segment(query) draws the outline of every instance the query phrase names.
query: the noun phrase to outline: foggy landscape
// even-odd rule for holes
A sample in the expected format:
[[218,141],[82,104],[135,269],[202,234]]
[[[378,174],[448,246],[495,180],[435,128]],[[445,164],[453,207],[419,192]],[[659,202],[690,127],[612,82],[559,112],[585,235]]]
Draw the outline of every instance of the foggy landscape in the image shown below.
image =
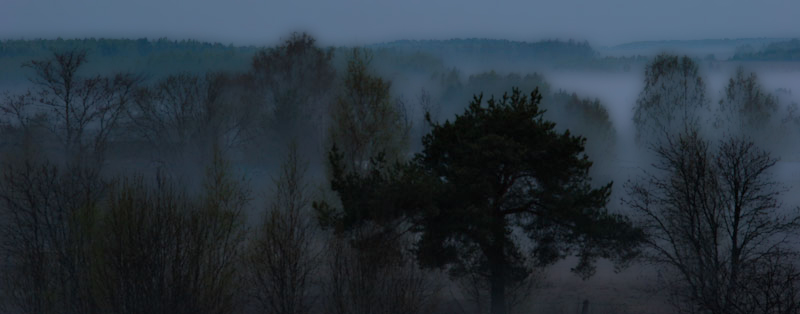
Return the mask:
[[275,313],[280,314],[521,313],[800,313],[800,18],[800,1],[693,1],[651,2],[630,0],[537,2],[421,1],[203,1],[74,2],[0,0],[0,313]]

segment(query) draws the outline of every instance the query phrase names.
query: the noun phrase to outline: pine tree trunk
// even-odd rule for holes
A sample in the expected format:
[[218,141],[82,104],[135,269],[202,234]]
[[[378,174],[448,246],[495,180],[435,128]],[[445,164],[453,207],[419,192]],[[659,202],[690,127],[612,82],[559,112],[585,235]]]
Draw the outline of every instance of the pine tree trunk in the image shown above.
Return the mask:
[[504,235],[505,228],[498,227],[494,232],[494,239],[488,255],[488,260],[490,264],[490,314],[506,314],[505,289],[505,269],[504,246],[503,248],[505,233]]
[[505,289],[505,282],[503,274],[502,267],[493,266],[492,272],[491,285],[491,314],[506,314]]

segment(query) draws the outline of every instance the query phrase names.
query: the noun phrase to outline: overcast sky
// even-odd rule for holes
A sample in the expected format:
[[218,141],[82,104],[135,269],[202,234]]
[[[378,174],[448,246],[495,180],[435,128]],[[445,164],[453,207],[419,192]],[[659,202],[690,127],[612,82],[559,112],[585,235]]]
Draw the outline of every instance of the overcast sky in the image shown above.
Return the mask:
[[308,31],[325,44],[358,44],[407,39],[440,39],[472,37],[482,37],[529,41],[553,38],[588,40],[595,45],[611,45],[640,40],[660,40],[751,37],[800,37],[800,0],[562,0],[556,1],[512,0],[397,0],[393,1],[359,0],[199,0],[188,1],[166,0],[0,0],[0,39],[43,38],[107,37],[193,39],[239,44],[273,44],[292,31]]

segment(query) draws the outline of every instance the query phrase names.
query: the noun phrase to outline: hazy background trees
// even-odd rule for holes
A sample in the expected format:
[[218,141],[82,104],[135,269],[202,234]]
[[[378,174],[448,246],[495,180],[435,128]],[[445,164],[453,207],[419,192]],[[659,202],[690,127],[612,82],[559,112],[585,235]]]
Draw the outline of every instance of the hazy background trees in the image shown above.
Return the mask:
[[759,84],[755,73],[746,74],[743,68],[738,67],[735,74],[729,81],[726,87],[724,96],[719,102],[717,122],[717,127],[722,128],[737,135],[742,134],[748,134],[752,135],[759,132],[769,132],[772,123],[772,116],[777,114],[778,108],[777,101],[775,97],[769,93],[764,92]]
[[698,65],[688,56],[679,57],[675,55],[661,54],[647,65],[645,72],[645,85],[636,102],[633,120],[636,130],[636,138],[639,143],[651,141],[657,143],[663,140],[667,135],[686,130],[697,130],[708,116],[705,112],[709,110],[709,100],[706,96],[706,84],[700,75]]
[[390,82],[371,73],[370,64],[372,57],[370,51],[355,48],[348,57],[346,73],[342,81],[342,86],[331,109],[331,125],[329,131],[328,146],[337,148],[342,155],[343,165],[349,171],[368,172],[371,158],[382,154],[391,161],[402,160],[408,148],[410,122],[402,103],[393,98],[390,93]]
[[[143,86],[136,91],[134,104],[128,109],[127,130],[130,134],[126,135],[127,143],[133,144],[142,139],[149,145],[145,151],[153,151],[152,156],[145,156],[172,169],[180,162],[195,159],[188,156],[213,156],[215,147],[227,152],[246,143],[246,128],[249,118],[243,106],[237,102],[237,97],[231,94],[232,78],[222,73],[207,73],[203,75],[187,73],[181,73],[168,76],[155,82],[150,86]],[[211,158],[196,159],[202,165],[211,162]],[[203,166],[190,169],[196,171]]]
[[546,117],[557,123],[556,128],[561,131],[568,130],[572,133],[586,138],[585,148],[587,153],[594,161],[611,159],[616,153],[617,132],[610,119],[608,111],[599,99],[581,98],[577,93],[570,93],[562,90],[552,94],[550,100],[543,103],[542,108],[547,110]]
[[298,143],[302,152],[319,155],[326,124],[328,125],[329,106],[337,79],[335,70],[332,62],[333,50],[317,46],[315,39],[306,33],[294,33],[281,44],[257,51],[252,58],[250,71],[247,76],[255,97],[253,114],[263,117],[257,121],[260,125],[255,126],[256,131],[266,132],[271,140],[277,140],[280,144],[275,148],[283,148],[291,142],[293,136],[304,140]]
[[[715,114],[715,126],[719,133],[733,136],[748,137],[761,144],[763,148],[782,156],[796,153],[792,148],[792,140],[800,125],[795,114],[797,107],[796,103],[789,102],[786,91],[778,90],[774,93],[768,92],[761,84],[755,72],[747,73],[743,67],[739,66],[726,85]],[[783,96],[783,100],[778,97]]]

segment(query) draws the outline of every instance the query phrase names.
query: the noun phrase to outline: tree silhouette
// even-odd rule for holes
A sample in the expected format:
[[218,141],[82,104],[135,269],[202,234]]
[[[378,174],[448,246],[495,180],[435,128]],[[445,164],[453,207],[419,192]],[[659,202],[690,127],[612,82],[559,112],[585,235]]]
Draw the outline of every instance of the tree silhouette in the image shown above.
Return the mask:
[[[259,50],[252,59],[250,72],[258,98],[258,104],[262,113],[266,115],[267,129],[280,135],[289,133],[304,132],[317,129],[327,111],[327,100],[335,79],[335,71],[331,62],[333,55],[332,50],[318,47],[314,38],[305,33],[294,33],[283,44],[273,47]],[[320,136],[319,134],[305,133],[304,135]]]
[[467,110],[452,121],[432,125],[432,131],[423,138],[423,151],[410,163],[390,165],[379,158],[373,160],[372,170],[366,176],[343,171],[341,156],[334,150],[331,155],[333,173],[332,188],[340,194],[342,209],[337,211],[325,206],[317,206],[321,214],[342,230],[365,224],[387,225],[405,216],[409,232],[420,232],[415,251],[421,264],[430,267],[447,267],[454,276],[477,273],[488,278],[491,300],[491,313],[506,314],[506,288],[515,281],[526,278],[531,271],[530,264],[537,266],[549,265],[571,254],[577,254],[580,260],[573,270],[585,277],[593,275],[595,261],[598,257],[613,258],[622,263],[633,256],[641,233],[622,216],[609,213],[605,208],[610,193],[611,183],[594,189],[587,174],[592,164],[583,153],[584,139],[555,131],[555,124],[544,120],[538,105],[541,98],[536,90],[528,98],[515,89],[510,96],[506,94],[499,100],[491,99],[485,107],[481,97],[476,97]]
[[305,178],[307,164],[299,157],[296,144],[291,144],[286,158],[281,168],[280,176],[273,179],[274,186],[273,199],[266,210],[263,220],[250,243],[245,261],[249,280],[252,285],[252,296],[257,302],[260,309],[271,313],[294,314],[304,314],[312,311],[314,301],[311,292],[319,266],[319,248],[314,245],[315,235],[313,216],[309,214],[310,207],[308,185]]
[[773,116],[778,115],[778,102],[776,97],[762,89],[755,73],[746,74],[743,68],[739,66],[736,73],[729,81],[725,89],[724,98],[719,101],[719,107],[717,108],[715,126],[732,135],[741,135],[768,132],[772,126]]
[[666,135],[694,129],[700,126],[700,110],[708,107],[708,100],[705,96],[705,83],[699,75],[697,64],[687,56],[680,57],[666,54],[660,54],[646,67],[645,78],[645,85],[636,102],[634,116],[634,124],[636,128],[636,140],[641,143],[643,136],[647,136],[656,141],[662,141]]
[[331,116],[332,123],[329,133],[329,142],[337,147],[342,154],[348,171],[363,171],[368,168],[370,159],[381,153],[391,160],[395,160],[403,155],[407,149],[410,126],[402,104],[395,103],[391,97],[390,90],[391,83],[371,73],[370,69],[371,55],[369,51],[359,48],[354,48],[348,60],[347,71],[343,81],[344,85],[332,107]]
[[72,50],[64,52],[54,52],[51,58],[31,61],[24,65],[34,70],[35,76],[30,80],[35,84],[34,94],[38,96],[37,103],[48,109],[47,114],[50,120],[47,125],[62,144],[69,159],[87,156],[98,158],[102,156],[111,133],[116,127],[130,101],[139,78],[132,75],[122,73],[111,76],[82,77],[78,71],[87,63],[86,51]]
[[777,161],[767,153],[759,149],[751,142],[736,138],[727,139],[714,146],[694,132],[674,136],[655,150],[659,159],[655,165],[656,171],[627,186],[629,197],[625,202],[640,214],[640,222],[648,235],[645,242],[647,260],[663,267],[669,291],[681,311],[695,313],[796,313],[800,304],[797,282],[800,271],[793,262],[799,254],[791,248],[790,237],[800,230],[800,215],[783,211],[778,200],[782,189],[768,174]]

